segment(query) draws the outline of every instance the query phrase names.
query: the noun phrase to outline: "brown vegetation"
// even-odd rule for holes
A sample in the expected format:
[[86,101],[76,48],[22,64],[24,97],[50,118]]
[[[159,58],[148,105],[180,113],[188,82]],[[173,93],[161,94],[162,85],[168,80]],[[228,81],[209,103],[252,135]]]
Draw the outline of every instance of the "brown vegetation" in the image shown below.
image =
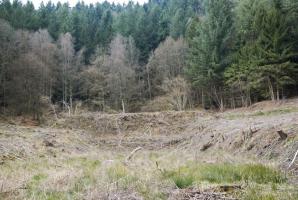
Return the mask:
[[[208,199],[236,199],[241,198],[252,199],[256,195],[268,200],[270,194],[272,199],[279,199],[283,196],[294,200],[296,196],[294,188],[297,183],[297,160],[292,161],[298,148],[297,137],[298,125],[296,100],[280,106],[260,111],[238,110],[214,114],[198,112],[167,112],[124,114],[82,114],[75,116],[61,118],[53,124],[49,121],[46,127],[32,126],[30,121],[7,119],[1,122],[0,137],[0,197],[4,199],[64,199],[70,196],[73,199]],[[279,139],[278,130],[285,132],[288,136],[284,141]],[[207,144],[211,144],[203,151],[199,151]],[[276,169],[285,170],[281,174]],[[243,138],[243,132],[248,134]],[[256,188],[267,188],[261,190]]]

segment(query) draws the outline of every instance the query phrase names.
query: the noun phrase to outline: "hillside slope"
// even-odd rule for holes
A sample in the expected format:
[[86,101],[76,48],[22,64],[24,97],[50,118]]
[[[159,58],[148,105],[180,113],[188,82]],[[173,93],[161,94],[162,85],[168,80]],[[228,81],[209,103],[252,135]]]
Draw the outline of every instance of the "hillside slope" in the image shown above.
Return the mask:
[[[0,199],[297,199],[298,159],[289,169],[288,167],[298,149],[298,99],[277,104],[266,102],[255,105],[250,108],[233,110],[222,113],[214,113],[197,111],[123,114],[113,115],[97,113],[89,113],[77,116],[60,118],[58,122],[53,123],[49,121],[47,125],[39,126],[27,121],[3,120],[0,125]],[[233,188],[227,192],[226,187]]]

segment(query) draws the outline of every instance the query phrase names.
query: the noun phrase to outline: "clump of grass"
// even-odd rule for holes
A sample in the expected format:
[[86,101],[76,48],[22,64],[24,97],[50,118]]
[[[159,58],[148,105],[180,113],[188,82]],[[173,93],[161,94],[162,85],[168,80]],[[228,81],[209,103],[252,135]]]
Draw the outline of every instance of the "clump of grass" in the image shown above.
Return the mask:
[[128,169],[122,164],[120,163],[118,163],[114,165],[107,169],[107,174],[110,182],[114,183],[117,182],[121,188],[126,189],[135,184],[138,180],[138,178],[130,173]]
[[281,183],[285,182],[285,178],[280,172],[276,170],[260,164],[233,165],[229,164],[219,164],[215,165],[208,165],[198,166],[196,170],[198,173],[198,179],[206,181],[213,183],[230,183],[242,181],[248,181],[257,183],[261,184],[272,183]]
[[76,166],[81,168],[94,170],[97,167],[101,165],[101,162],[98,160],[88,159],[90,158],[84,157],[73,157],[75,158],[71,158],[65,162],[67,163],[65,164],[68,164],[72,166]]
[[97,160],[88,159],[84,157],[81,157],[74,161],[79,163],[80,166],[83,170],[83,176],[78,178],[76,182],[75,182],[72,190],[73,192],[77,192],[84,191],[84,190],[87,186],[94,185],[96,182],[96,177],[94,174],[95,170],[100,166],[101,162]]
[[67,200],[69,196],[66,192],[59,192],[55,191],[53,192],[45,192],[43,195],[43,197],[39,197],[39,199],[54,200],[65,200],[63,199]]
[[181,176],[182,175],[178,176],[174,176],[173,179],[173,180],[177,187],[181,189],[186,188],[190,186],[194,183],[195,180],[194,177],[193,177],[189,175]]
[[123,178],[127,176],[128,175],[128,171],[126,167],[123,165],[118,163],[113,166],[109,167],[107,170],[107,174],[109,178],[112,182],[118,181],[118,180]]
[[166,194],[163,192],[159,190],[161,189],[157,186],[156,188],[152,188],[152,183],[148,181],[149,182],[145,181],[143,182],[139,182],[139,184],[137,184],[136,189],[141,196],[146,200],[164,200],[168,199]]
[[241,166],[238,167],[243,180],[250,181],[261,184],[273,183],[277,183],[278,184],[283,183],[286,181],[286,177],[279,171],[260,164],[251,164],[247,165]]
[[176,170],[168,171],[164,172],[163,175],[166,178],[170,179],[180,188],[186,188],[192,185],[196,182],[206,181],[212,183],[233,183],[243,181],[252,182],[260,184],[274,183],[278,184],[283,183],[287,180],[280,172],[276,170],[260,164],[247,164],[243,165],[223,164],[202,164],[198,165],[193,165],[189,167],[183,167]]
[[176,171],[165,171],[163,172],[163,176],[172,180],[178,188],[183,189],[183,188],[187,188],[192,185],[195,181],[195,177],[194,177],[190,168],[186,167],[181,167],[183,168],[180,168]]
[[236,170],[237,166],[232,165],[228,164],[221,164],[213,165],[207,164],[209,165],[204,164],[206,165],[202,165],[194,167],[194,171],[196,172],[196,176],[199,180],[203,181],[207,181],[212,183],[235,182],[241,181],[241,175],[239,172],[239,170]]
[[47,178],[47,175],[43,174],[36,174],[38,175],[34,175],[32,178],[32,182],[34,183],[41,182],[39,181],[43,180]]
[[39,174],[34,175],[31,179],[27,185],[28,191],[27,189],[27,194],[29,197],[32,196],[38,196],[42,195],[42,193],[39,189],[38,187],[40,183],[48,177],[46,174],[39,173]]
[[263,186],[256,184],[252,184],[241,194],[239,196],[241,199],[246,200],[297,200],[298,198],[298,193],[296,189],[294,188],[289,187],[286,185],[282,185],[281,188],[273,188],[267,185],[263,185]]
[[252,188],[245,192],[245,194],[243,196],[243,200],[277,200],[276,196],[273,194],[268,193],[264,194],[260,193],[262,192],[256,189],[257,188]]

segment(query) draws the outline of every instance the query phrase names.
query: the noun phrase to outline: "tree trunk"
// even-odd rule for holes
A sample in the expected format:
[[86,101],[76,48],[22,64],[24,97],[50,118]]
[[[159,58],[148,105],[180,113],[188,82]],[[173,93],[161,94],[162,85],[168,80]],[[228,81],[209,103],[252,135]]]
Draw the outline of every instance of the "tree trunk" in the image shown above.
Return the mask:
[[224,110],[224,104],[222,96],[220,99],[220,111],[223,112]]
[[123,99],[121,100],[122,104],[122,112],[125,113],[125,105]]
[[270,80],[270,78],[268,78],[269,94],[270,92],[271,100],[274,101],[275,101],[275,96],[273,86]]
[[202,92],[201,96],[202,100],[201,98],[202,104],[202,106],[205,110],[205,103],[204,94],[204,90],[202,88]]
[[279,103],[280,99],[280,94],[278,86],[277,85],[276,92],[276,99]]
[[146,66],[147,76],[147,81],[148,85],[149,95],[150,100],[152,100],[151,88],[150,77],[149,68],[150,67]]

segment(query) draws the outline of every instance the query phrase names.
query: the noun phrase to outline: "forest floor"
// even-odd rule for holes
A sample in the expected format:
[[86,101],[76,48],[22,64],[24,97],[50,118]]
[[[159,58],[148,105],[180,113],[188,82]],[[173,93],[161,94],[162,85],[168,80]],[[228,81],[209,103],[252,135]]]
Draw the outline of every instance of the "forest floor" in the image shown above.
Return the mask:
[[61,117],[58,121],[52,120],[41,126],[29,120],[21,119],[2,119],[0,123],[0,199],[68,199],[147,200],[168,199],[173,200],[222,199],[273,200],[277,199],[298,200],[298,159],[290,166],[298,147],[298,99],[293,99],[280,103],[263,102],[247,108],[232,110],[221,113],[202,111],[121,114],[87,113],[70,117]]

